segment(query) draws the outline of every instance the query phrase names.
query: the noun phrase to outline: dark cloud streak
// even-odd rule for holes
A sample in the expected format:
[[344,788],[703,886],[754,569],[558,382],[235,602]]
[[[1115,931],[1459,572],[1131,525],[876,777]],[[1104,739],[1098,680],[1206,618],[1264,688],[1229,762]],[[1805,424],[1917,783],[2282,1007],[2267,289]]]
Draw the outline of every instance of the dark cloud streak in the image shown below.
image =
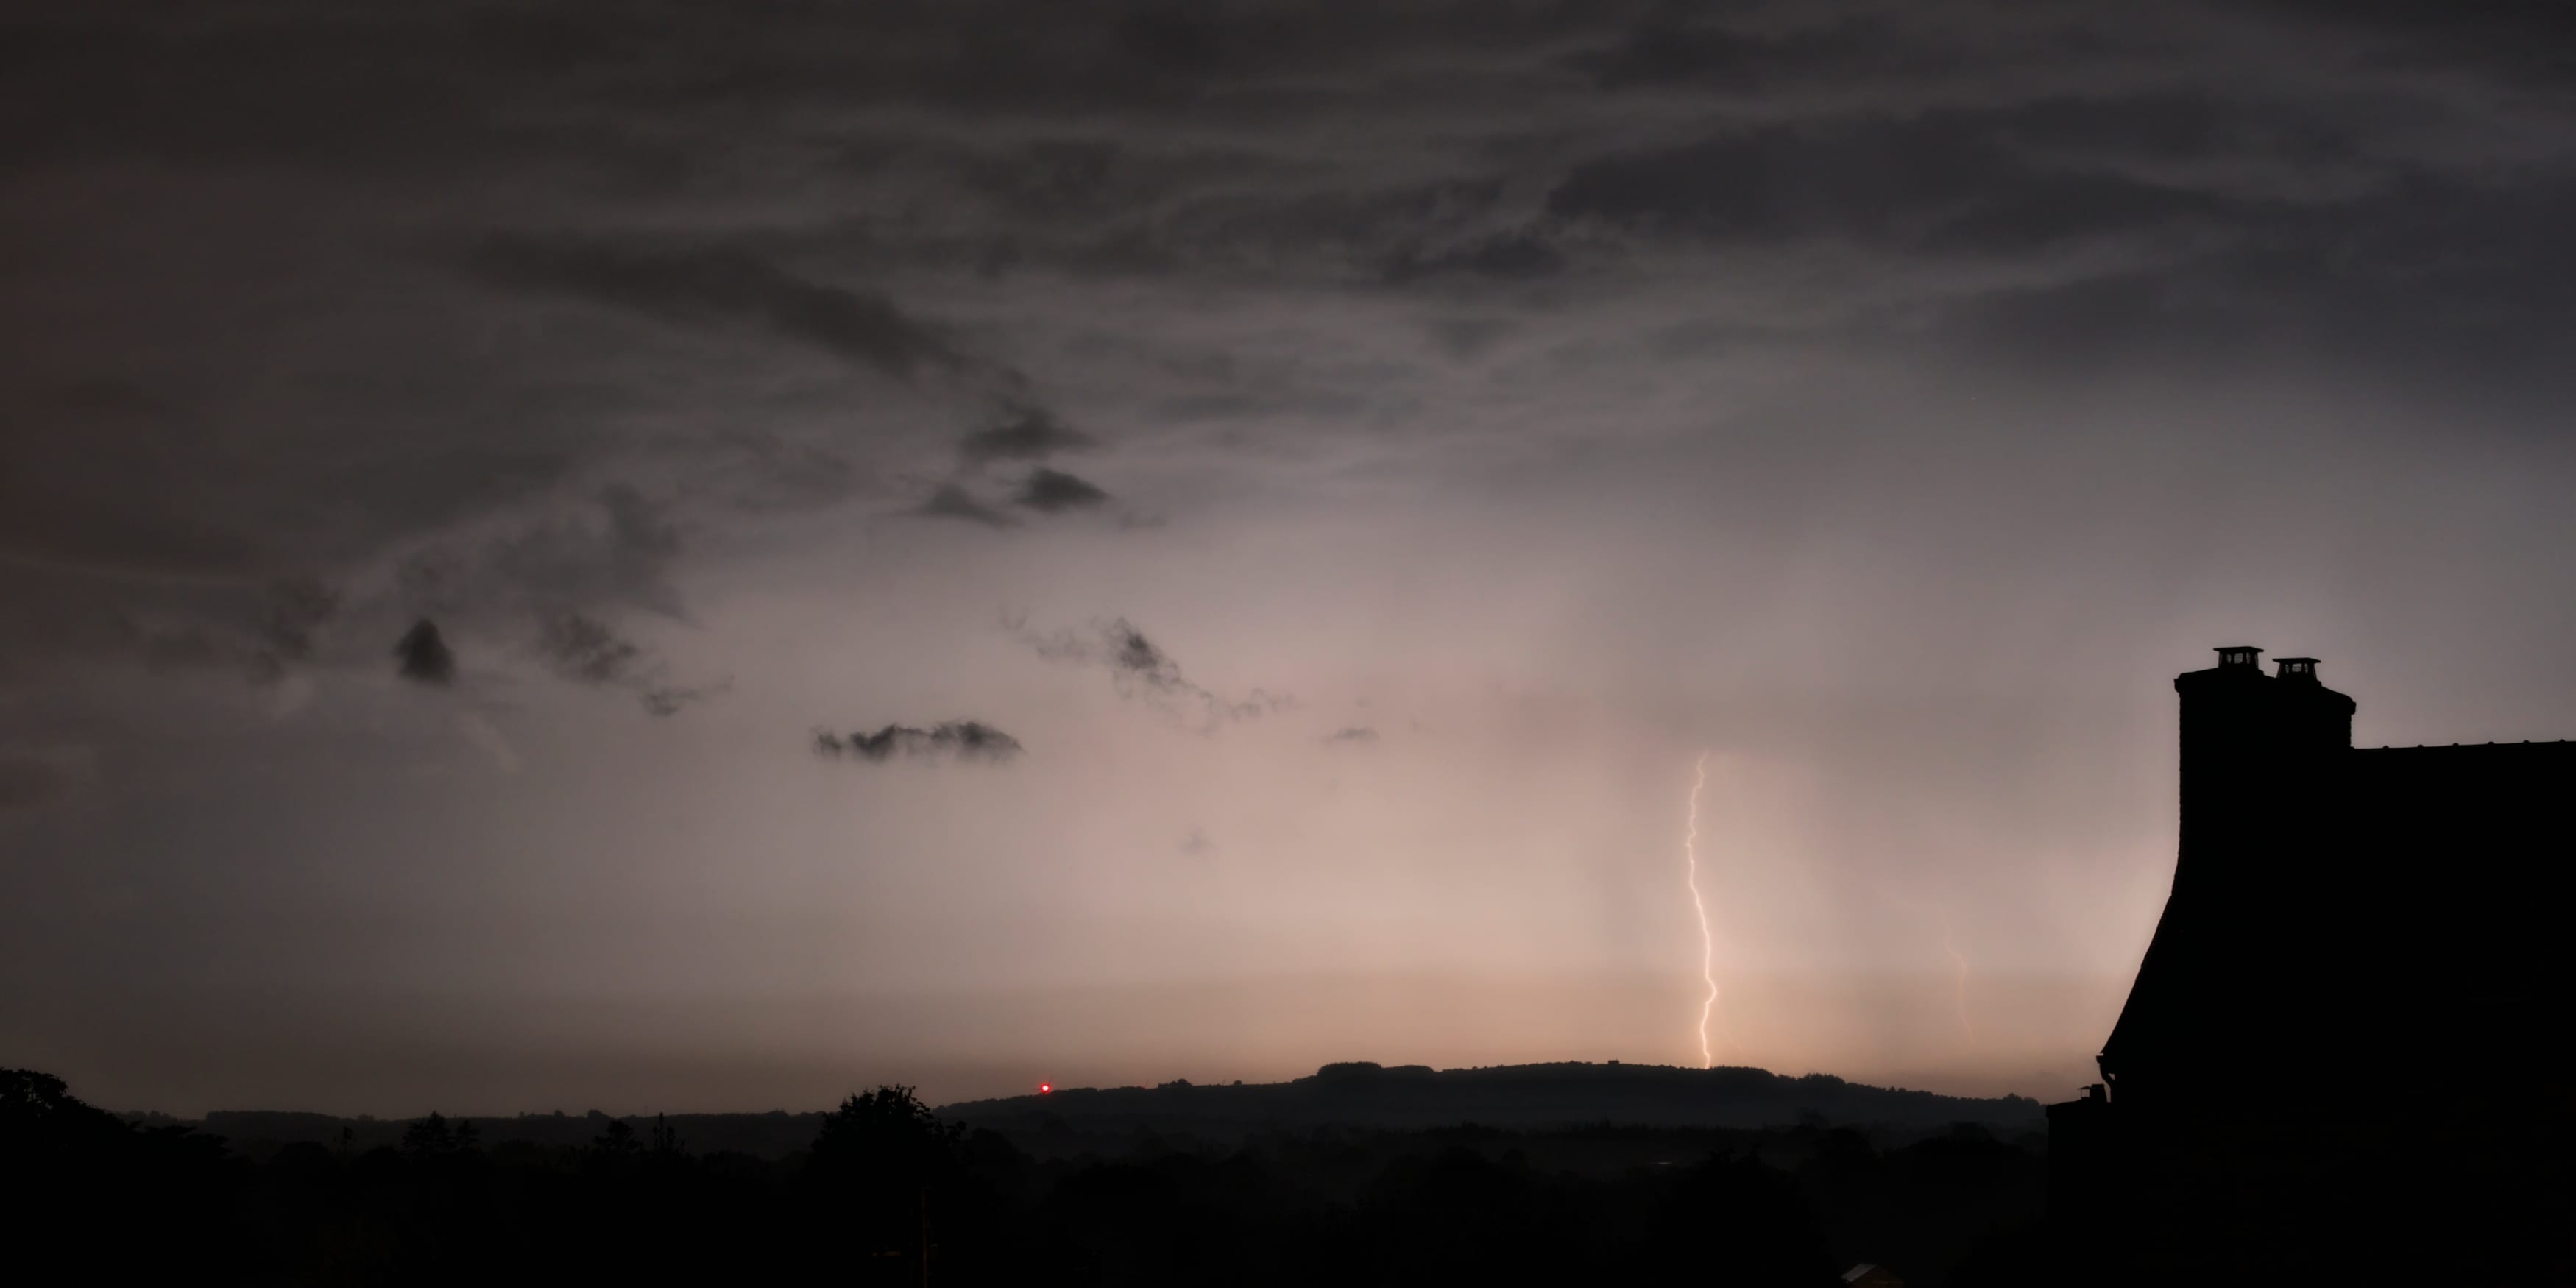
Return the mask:
[[564,613],[545,622],[540,645],[556,667],[569,678],[593,685],[621,684],[631,680],[644,661],[643,649],[619,636],[599,621],[577,613]]
[[1013,499],[1015,505],[1045,513],[1055,513],[1076,509],[1096,508],[1110,501],[1109,494],[1094,484],[1071,474],[1051,469],[1042,468],[1032,472]]
[[1597,158],[1574,168],[1548,196],[1551,214],[1647,232],[1759,244],[1831,238],[1863,239],[1932,251],[2027,252],[2070,238],[2131,232],[2195,216],[2224,215],[2229,204],[2217,195],[2156,185],[2094,169],[2042,163],[2009,147],[2006,121],[1993,113],[1944,112],[1912,117],[1778,126],[1719,135],[1678,147]]
[[1019,407],[1004,423],[970,434],[961,445],[961,456],[967,464],[978,466],[999,461],[1038,461],[1060,453],[1086,450],[1096,445],[1094,437],[1066,426],[1043,408]]
[[886,725],[872,733],[857,731],[844,736],[830,731],[817,731],[813,744],[816,755],[830,759],[852,759],[869,763],[882,763],[899,754],[919,758],[947,757],[966,762],[1007,763],[1025,750],[1019,740],[979,720],[944,721],[926,729],[896,724]]
[[971,364],[938,329],[911,316],[879,293],[799,278],[749,251],[720,247],[647,248],[581,235],[546,237],[503,235],[488,239],[469,256],[470,268],[483,279],[514,289],[555,293],[675,323],[753,324],[895,378],[909,380],[928,370],[963,370]]
[[404,679],[427,685],[445,687],[453,684],[458,671],[454,654],[433,622],[423,619],[416,622],[396,643],[397,673]]

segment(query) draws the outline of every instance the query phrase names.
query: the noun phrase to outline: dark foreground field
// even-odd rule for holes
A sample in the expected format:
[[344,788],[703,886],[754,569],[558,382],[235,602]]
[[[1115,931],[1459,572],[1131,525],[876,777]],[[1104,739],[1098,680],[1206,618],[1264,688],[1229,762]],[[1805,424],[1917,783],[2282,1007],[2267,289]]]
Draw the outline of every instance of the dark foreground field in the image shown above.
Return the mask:
[[[2008,1124],[1838,1123],[1812,1106],[1762,1128],[1527,1121],[1516,1126],[1331,1124],[1278,1112],[1267,1125],[1211,1110],[1166,1131],[1151,1121],[1154,1100],[1193,1099],[1174,1088],[932,1112],[900,1088],[855,1095],[833,1112],[633,1121],[600,1117],[342,1122],[311,1115],[217,1115],[213,1127],[268,1132],[227,1138],[199,1124],[132,1124],[82,1104],[42,1074],[8,1073],[0,1094],[0,1150],[22,1248],[60,1250],[83,1277],[181,1276],[200,1282],[327,1283],[791,1279],[798,1282],[921,1283],[953,1284],[1603,1282],[1829,1285],[1857,1261],[1886,1264],[1911,1284],[2002,1282],[2025,1259],[2046,1188],[2041,1136]],[[1547,1076],[1523,1076],[1504,1100],[1532,1106],[1555,1096]],[[1417,1090],[1357,1089],[1362,1103],[1394,1096],[1408,1119],[1424,1108]],[[1272,1096],[1318,1105],[1349,1086]],[[784,1150],[746,1149],[802,1128],[803,1139]]]

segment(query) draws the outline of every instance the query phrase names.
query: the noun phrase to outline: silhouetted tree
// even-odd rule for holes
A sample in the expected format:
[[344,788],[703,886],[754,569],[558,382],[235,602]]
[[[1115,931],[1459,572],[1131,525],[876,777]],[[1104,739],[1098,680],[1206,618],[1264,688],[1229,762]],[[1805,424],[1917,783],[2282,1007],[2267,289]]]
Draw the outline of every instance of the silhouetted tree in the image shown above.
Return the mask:
[[447,1121],[441,1114],[434,1111],[425,1117],[410,1124],[403,1133],[401,1147],[405,1153],[417,1157],[426,1157],[446,1154],[456,1150],[456,1141]]
[[649,1149],[654,1156],[665,1160],[686,1156],[685,1143],[674,1128],[669,1126],[665,1115],[657,1113],[654,1125],[650,1133]]
[[966,1128],[940,1121],[908,1086],[885,1085],[865,1094],[853,1094],[825,1117],[811,1151],[811,1167],[826,1180],[860,1176],[898,1176],[919,1184],[941,1179],[956,1166]]
[[621,1119],[611,1119],[602,1134],[593,1139],[592,1148],[594,1152],[605,1157],[621,1160],[633,1157],[643,1149],[630,1124]]
[[0,1069],[0,1150],[11,1152],[91,1147],[125,1138],[129,1131],[122,1121],[71,1096],[61,1078],[33,1070]]
[[99,1282],[221,1278],[225,1270],[195,1263],[197,1247],[215,1236],[228,1212],[226,1187],[231,1179],[222,1141],[175,1125],[138,1130],[69,1094],[62,1079],[34,1070],[0,1069],[0,1215],[0,1228],[9,1230],[6,1269],[20,1272],[44,1264],[75,1264],[81,1277]]
[[907,1264],[916,1267],[932,1220],[947,1221],[962,1180],[965,1127],[940,1121],[908,1086],[885,1086],[850,1096],[824,1119],[806,1163],[808,1200],[853,1235],[863,1256],[878,1260],[880,1269],[893,1270]]

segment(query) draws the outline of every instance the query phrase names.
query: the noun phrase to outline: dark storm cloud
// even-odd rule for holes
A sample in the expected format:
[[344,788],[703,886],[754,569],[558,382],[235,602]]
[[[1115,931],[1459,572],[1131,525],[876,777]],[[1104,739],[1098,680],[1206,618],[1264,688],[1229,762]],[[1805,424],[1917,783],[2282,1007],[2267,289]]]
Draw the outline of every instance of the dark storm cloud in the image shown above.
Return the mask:
[[817,755],[832,759],[847,758],[879,764],[898,754],[919,757],[948,756],[960,761],[1007,762],[1022,754],[1022,744],[1011,736],[978,720],[945,721],[926,729],[889,723],[873,733],[858,732],[842,735],[827,731],[817,732],[813,746]]
[[[1376,365],[1158,351],[1107,309],[1056,330],[1015,287],[1212,288],[1367,308],[1476,293],[1483,317],[1426,320],[1465,368],[1509,335],[1548,345],[1554,310],[1590,291],[1604,336],[1645,326],[1615,301],[1621,290],[1702,273],[1716,302],[1784,254],[1880,256],[1841,279],[1739,306],[1828,340],[1920,338],[2028,369],[2298,359],[2364,379],[2548,399],[2576,380],[2576,281],[2563,6],[2267,3],[2133,12],[2114,6],[1267,4],[1138,9],[1110,19],[1025,3],[809,9],[764,20],[554,3],[500,13],[284,4],[72,8],[8,23],[0,101],[12,243],[30,246],[0,312],[25,341],[0,358],[0,559],[53,574],[132,580],[112,597],[140,626],[112,654],[175,669],[328,663],[325,625],[245,605],[251,587],[307,570],[363,612],[372,561],[396,559],[403,607],[465,630],[559,605],[679,615],[680,520],[705,521],[707,496],[575,495],[609,478],[740,477],[738,518],[829,505],[944,465],[830,425],[837,388],[761,401],[781,365],[722,345],[685,404],[618,329],[532,328],[503,294],[561,299],[664,324],[670,336],[748,334],[919,388],[955,378],[962,465],[1043,464],[1092,440],[1030,394],[1039,365],[1128,343],[1137,422],[1261,460],[1275,419],[1370,433],[1390,402],[1431,406],[1450,396],[1392,352]],[[957,476],[919,511],[993,527],[1090,498],[1072,485]],[[79,632],[10,613],[0,652],[62,651]],[[226,600],[143,582],[229,584]]]
[[646,648],[620,634],[604,622],[578,612],[561,612],[546,619],[541,626],[538,648],[558,674],[579,684],[630,690],[649,714],[668,717],[690,704],[721,693],[726,686],[679,687],[666,681],[667,666]]
[[666,579],[682,548],[678,529],[662,512],[630,487],[610,487],[600,499],[608,518],[609,551],[606,569],[614,587],[644,602],[671,598]]
[[1021,507],[1048,513],[1102,506],[1110,500],[1109,494],[1097,486],[1074,475],[1042,467],[1029,475],[1012,501]]
[[2391,54],[2408,62],[2457,62],[2565,88],[2576,84],[2565,50],[2576,44],[2576,11],[2563,5],[2507,0],[2466,0],[2429,6],[2397,0],[2258,0],[2248,10],[2272,13],[2306,28],[2352,31],[2391,39],[2398,47]]
[[101,377],[42,383],[23,381],[10,392],[8,422],[0,427],[0,553],[39,566],[197,578],[238,577],[260,563],[264,543],[221,503],[197,490],[210,471],[220,475],[225,463],[179,404],[131,380]]
[[636,695],[641,706],[648,714],[658,717],[672,716],[690,705],[722,695],[731,689],[730,680],[722,680],[712,684],[689,687],[660,684],[646,684],[638,687]]
[[404,679],[435,686],[446,686],[453,683],[457,670],[455,657],[435,624],[425,618],[414,624],[395,645],[394,652],[398,665],[398,674]]
[[2563,287],[2576,279],[2576,247],[2556,231],[2576,219],[2576,173],[2507,193],[2420,176],[2333,207],[2283,212],[2236,228],[2232,243],[2187,261],[1985,294],[1955,302],[1942,311],[1947,338],[2037,371],[2080,376],[2114,364],[2136,370],[2223,369],[2334,357],[2350,379],[2401,379],[2408,389],[2481,404],[2501,394],[2562,399],[2575,389],[2576,314]]
[[[230,281],[233,255],[272,258],[235,240],[202,252],[209,267],[183,287],[165,280],[194,238],[152,225],[150,211],[137,208],[98,246],[47,238],[66,252],[0,293],[0,321],[69,290],[87,319],[24,335],[0,364],[0,563],[124,582],[126,598],[155,611],[209,610],[212,625],[272,653],[267,665],[303,660],[326,611],[310,593],[260,610],[211,599],[206,590],[275,581],[342,594],[350,570],[388,549],[552,487],[568,470],[562,397],[462,366],[435,346],[378,352],[345,337],[415,324],[386,321],[392,314],[437,316],[434,301],[360,316],[332,316],[339,291],[387,289],[361,268],[321,283],[294,275],[292,251],[275,252],[278,280]],[[272,326],[295,331],[296,380],[260,382],[255,352],[288,342]],[[309,313],[292,323],[273,310],[287,296]],[[153,248],[137,260],[117,237]],[[101,329],[102,314],[115,320],[122,342]],[[19,185],[27,195],[48,190],[31,179]]]
[[1992,146],[2013,148],[2033,163],[2116,165],[2139,162],[2186,162],[2219,159],[2263,161],[2289,168],[2351,162],[2363,157],[2364,122],[2343,121],[2276,102],[2227,102],[2206,94],[2157,90],[2126,94],[2055,94],[1980,112],[1951,114],[1950,126],[1981,136]]
[[395,573],[404,601],[423,611],[524,610],[530,606],[571,603],[633,607],[667,617],[683,616],[681,598],[671,579],[686,545],[669,503],[650,499],[628,485],[614,484],[602,489],[591,503],[564,506],[512,524],[493,534],[425,547],[406,556]]
[[313,655],[316,633],[338,610],[340,595],[317,578],[307,576],[277,580],[270,585],[262,634],[268,648],[281,661],[305,661]]
[[172,629],[138,630],[137,640],[140,654],[146,666],[156,670],[184,670],[215,667],[239,660],[237,651],[229,647],[208,630],[200,627],[182,627]]
[[[464,687],[450,640],[488,667],[523,665],[664,712],[695,697],[643,659],[699,584],[727,642],[780,682],[852,659],[791,642],[831,597],[902,606],[883,685],[972,684],[986,659],[921,655],[953,607],[1015,594],[1116,605],[1142,585],[1196,638],[1263,638],[1263,654],[1436,690],[1563,691],[1607,719],[1492,726],[1491,754],[1345,817],[1399,839],[1416,807],[1538,837],[1614,833],[1637,812],[1564,771],[1615,764],[1713,718],[1731,746],[1832,744],[1832,715],[1732,721],[1731,689],[1802,711],[1895,699],[1909,714],[1845,744],[1867,799],[1939,801],[1888,853],[1952,833],[1979,849],[2133,847],[2119,810],[2033,820],[2035,794],[1973,826],[2007,772],[1992,694],[2070,695],[2068,720],[2145,674],[2084,624],[2354,605],[2444,629],[2440,683],[2540,721],[2564,683],[2545,659],[2485,691],[2460,659],[2511,638],[2551,639],[2576,295],[2567,5],[2296,0],[2166,5],[1289,0],[1111,9],[1048,3],[353,5],[322,0],[12,6],[0,27],[0,725],[0,808],[61,801],[93,735],[116,770],[56,862],[0,862],[0,943],[73,1030],[143,987],[274,984],[290,1010],[315,964],[346,971],[350,1006],[398,1012],[423,978],[498,997],[650,967],[704,997],[780,984],[712,930],[667,875],[701,858],[663,818],[761,802],[720,754],[650,757],[609,783],[574,759],[529,757],[523,792],[411,774],[395,740],[452,725],[506,768],[521,763],[500,729],[461,708],[379,721],[367,685],[312,686],[350,710],[273,729],[235,695],[183,712],[172,699],[238,667],[380,665],[397,633],[404,681]],[[982,540],[856,543],[843,503],[1042,531],[1012,495],[1088,431],[1120,439],[1120,501],[1170,507],[1170,527],[1106,549],[967,551]],[[1122,623],[1028,640],[1179,726],[1269,709],[1200,683],[1236,673]],[[1114,883],[1134,846],[1061,811],[1119,812],[1169,844],[1173,781],[1108,774],[1098,801],[1032,791],[1006,823]],[[797,854],[829,819],[754,819],[720,912],[755,928],[813,924]],[[989,907],[897,872],[871,916],[922,921],[922,951],[879,934],[889,981],[1011,969],[975,924],[943,936],[938,906]],[[1068,903],[1062,942],[1119,948],[1052,968],[1189,975],[1204,951],[1161,957],[1134,900]],[[1007,758],[1007,736],[964,722],[816,736],[813,753],[884,773],[895,758]],[[1313,968],[1313,914],[1373,904],[1330,881],[1359,852],[1231,908]],[[1249,780],[1214,803],[1255,854],[1295,859],[1302,788]],[[348,1097],[349,1060],[109,1060],[171,1080],[237,1065],[287,1094]],[[638,881],[537,937],[488,914],[547,914],[584,876],[584,828]],[[944,845],[937,802],[888,799],[881,838]],[[359,926],[366,951],[336,943],[263,974],[266,942]],[[1356,769],[1374,753],[1328,723],[1289,736]],[[340,597],[324,614],[265,590],[304,574]],[[1953,680],[1982,694],[1951,724],[1921,712]],[[44,706],[78,728],[38,747],[19,721]],[[136,900],[170,902],[175,938],[137,932]],[[2323,566],[2395,551],[2439,575]],[[380,862],[333,863],[330,839],[379,840]],[[679,1024],[664,1036],[699,1051],[725,1030]],[[207,883],[208,845],[252,854]],[[2052,395],[2114,363],[2139,377]],[[2548,445],[2461,441],[2505,425]],[[654,728],[718,751],[718,729]]]
[[39,756],[0,752],[0,811],[32,807],[53,798],[62,792],[69,782],[69,776],[60,765]]
[[1797,39],[1769,38],[1710,20],[1721,15],[1691,12],[1687,6],[1657,5],[1613,43],[1587,48],[1566,57],[1563,64],[1590,77],[1595,85],[1606,90],[1692,86],[1743,90],[1777,80],[1782,73],[1812,71],[1822,56],[1849,51],[1853,42],[1839,32],[1809,34]]
[[1916,117],[1777,127],[1725,134],[1677,147],[1594,159],[1573,169],[1548,197],[1550,212],[1568,220],[1592,220],[1645,232],[1761,243],[1840,238],[1881,241],[1929,250],[2031,251],[2068,238],[2125,232],[2227,210],[2222,199],[2091,170],[2046,166],[2015,152],[1991,113],[1928,113]]
[[21,647],[91,663],[128,663],[159,673],[232,672],[261,685],[283,680],[289,669],[314,662],[325,626],[338,616],[340,593],[316,577],[288,577],[253,586],[226,581],[170,586],[145,582],[139,595],[132,583],[96,582],[56,574],[3,589],[16,613],[1,637]]
[[1517,232],[1490,237],[1438,253],[1427,254],[1405,251],[1385,271],[1388,282],[1398,284],[1445,276],[1507,280],[1529,280],[1545,278],[1562,272],[1569,262],[1565,254],[1539,233]]
[[1016,526],[1018,521],[1003,511],[978,499],[962,486],[954,483],[944,483],[937,486],[929,497],[911,512],[919,516],[960,520],[998,529]]
[[1119,695],[1178,718],[1196,713],[1210,729],[1223,722],[1249,719],[1296,705],[1292,696],[1254,689],[1238,699],[1223,696],[1185,677],[1179,664],[1123,617],[1095,624],[1087,634],[1064,629],[1048,634],[1037,633],[1018,620],[1006,621],[1004,626],[1048,661],[1101,667],[1108,672]]
[[721,247],[644,248],[580,236],[534,237],[513,235],[488,238],[470,257],[470,265],[485,279],[515,289],[551,292],[676,323],[758,326],[894,377],[906,380],[927,369],[960,369],[968,363],[943,334],[874,292],[800,278],[749,252]]
[[641,647],[621,637],[596,620],[577,613],[564,613],[548,620],[543,626],[541,647],[558,670],[568,678],[595,686],[628,683],[646,663],[646,656]]
[[982,465],[998,461],[1043,460],[1059,453],[1086,450],[1097,444],[1092,436],[1063,425],[1054,415],[1042,408],[1016,407],[1004,423],[973,433],[961,444],[961,456],[968,465]]

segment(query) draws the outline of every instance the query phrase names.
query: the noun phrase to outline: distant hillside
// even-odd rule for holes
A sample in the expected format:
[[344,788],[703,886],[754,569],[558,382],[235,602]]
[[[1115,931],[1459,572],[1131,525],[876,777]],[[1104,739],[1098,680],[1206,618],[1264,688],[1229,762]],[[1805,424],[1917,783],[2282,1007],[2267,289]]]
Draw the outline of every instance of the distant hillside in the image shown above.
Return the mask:
[[[1756,1129],[1820,1118],[1833,1124],[1911,1132],[1973,1122],[2008,1135],[2043,1126],[2041,1106],[2029,1098],[1978,1099],[1861,1085],[1827,1075],[1787,1077],[1752,1068],[1693,1069],[1623,1064],[1552,1063],[1449,1070],[1355,1062],[1326,1065],[1314,1075],[1282,1083],[1062,1089],[1050,1094],[953,1103],[939,1108],[940,1116],[999,1132],[1032,1147],[1050,1137],[1092,1147],[1098,1138],[1161,1133],[1227,1141],[1255,1131],[1333,1126],[1404,1129],[1476,1124],[1507,1129],[1604,1123],[1644,1126]],[[195,1125],[257,1159],[299,1141],[348,1147],[360,1151],[397,1144],[409,1120],[280,1111],[216,1111]],[[821,1122],[821,1113],[672,1114],[667,1121],[692,1150],[780,1158],[809,1146]],[[610,1116],[593,1111],[586,1115],[542,1114],[470,1118],[483,1144],[586,1145],[606,1131]],[[647,1115],[624,1118],[640,1134],[654,1121]]]
[[2036,1130],[2044,1123],[2039,1102],[2018,1095],[1988,1100],[1869,1086],[1822,1074],[1788,1077],[1753,1068],[1690,1069],[1667,1066],[1567,1062],[1448,1070],[1358,1062],[1326,1065],[1315,1074],[1285,1083],[1060,1089],[1051,1093],[943,1105],[940,1115],[1015,1136],[1049,1131],[1106,1132],[1163,1131],[1224,1138],[1249,1130],[1337,1125],[1415,1129],[1464,1123],[1521,1128],[1597,1123],[1754,1129],[1820,1118],[1838,1124],[1917,1129],[1972,1122],[2005,1132]]

